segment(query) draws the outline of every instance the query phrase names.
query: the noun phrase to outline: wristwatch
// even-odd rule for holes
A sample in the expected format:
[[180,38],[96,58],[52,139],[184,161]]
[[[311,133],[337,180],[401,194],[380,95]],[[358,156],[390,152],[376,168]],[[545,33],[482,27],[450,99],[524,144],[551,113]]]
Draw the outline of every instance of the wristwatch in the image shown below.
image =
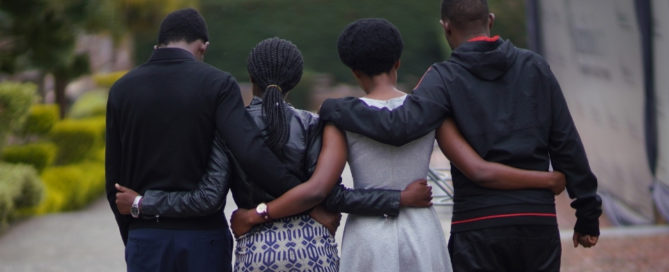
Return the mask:
[[266,203],[260,203],[256,208],[256,212],[266,221],[267,221],[270,219],[268,211],[268,207],[267,207]]
[[140,209],[142,197],[141,195],[137,195],[134,200],[132,204],[130,212],[132,217],[135,218],[139,218],[140,213]]

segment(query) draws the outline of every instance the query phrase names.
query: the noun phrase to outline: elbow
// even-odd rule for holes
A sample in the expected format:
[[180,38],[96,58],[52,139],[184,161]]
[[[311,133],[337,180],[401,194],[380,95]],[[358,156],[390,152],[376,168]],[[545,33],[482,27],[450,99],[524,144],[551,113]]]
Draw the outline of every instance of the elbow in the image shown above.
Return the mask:
[[476,167],[474,168],[469,170],[467,175],[470,180],[479,185],[484,187],[488,185],[493,182],[493,180],[494,174],[488,168],[484,167]]

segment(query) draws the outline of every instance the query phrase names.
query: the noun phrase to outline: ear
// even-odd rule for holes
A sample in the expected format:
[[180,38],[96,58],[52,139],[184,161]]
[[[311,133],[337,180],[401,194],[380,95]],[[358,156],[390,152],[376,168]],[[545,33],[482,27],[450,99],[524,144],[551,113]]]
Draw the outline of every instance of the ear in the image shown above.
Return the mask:
[[451,31],[452,31],[449,23],[447,19],[446,21],[440,18],[440,23],[442,27],[443,28],[446,35],[449,36],[451,35]]
[[356,79],[360,79],[362,78],[364,74],[360,71],[356,70],[352,70],[352,72],[353,74]]
[[488,18],[488,28],[489,30],[492,29],[493,25],[494,25],[495,15],[494,13],[489,13]]
[[208,48],[210,44],[210,42],[208,41],[200,45],[200,50],[202,54],[204,54]]
[[398,70],[399,70],[400,64],[401,66],[401,61],[399,60],[393,65],[393,69]]

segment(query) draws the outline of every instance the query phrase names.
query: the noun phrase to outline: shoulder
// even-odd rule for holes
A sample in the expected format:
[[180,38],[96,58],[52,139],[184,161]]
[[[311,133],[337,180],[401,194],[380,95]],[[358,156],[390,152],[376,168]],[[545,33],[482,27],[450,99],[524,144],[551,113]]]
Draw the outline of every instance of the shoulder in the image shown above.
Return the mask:
[[312,112],[300,109],[297,109],[291,106],[290,108],[294,114],[294,118],[298,119],[302,125],[305,129],[310,130],[316,128],[320,125],[320,120],[318,114],[312,113]]

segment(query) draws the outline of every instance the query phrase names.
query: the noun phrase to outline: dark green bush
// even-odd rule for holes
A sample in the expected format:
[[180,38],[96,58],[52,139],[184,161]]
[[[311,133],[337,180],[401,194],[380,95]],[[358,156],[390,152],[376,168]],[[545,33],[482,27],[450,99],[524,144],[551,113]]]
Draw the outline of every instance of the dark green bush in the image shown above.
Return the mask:
[[47,166],[53,163],[56,152],[56,147],[50,143],[34,143],[24,145],[8,146],[3,150],[1,156],[2,160],[11,163],[21,163],[31,165],[39,172],[40,172]]
[[5,144],[7,136],[9,132],[20,128],[31,105],[35,99],[36,85],[28,83],[2,82],[0,85],[0,151]]
[[105,124],[104,117],[100,118],[78,120],[68,119],[59,122],[55,125],[50,133],[50,138],[57,147],[56,164],[60,165],[80,162],[92,155],[94,151],[103,146],[104,140],[104,134]]
[[14,217],[17,210],[30,208],[38,204],[42,198],[43,194],[43,186],[41,181],[34,168],[28,165],[12,164],[0,163],[0,225],[4,225]]
[[21,128],[21,133],[25,135],[33,135],[40,136],[48,134],[48,133],[59,119],[59,110],[58,105],[52,104],[38,104],[31,106],[28,115],[22,129]]

